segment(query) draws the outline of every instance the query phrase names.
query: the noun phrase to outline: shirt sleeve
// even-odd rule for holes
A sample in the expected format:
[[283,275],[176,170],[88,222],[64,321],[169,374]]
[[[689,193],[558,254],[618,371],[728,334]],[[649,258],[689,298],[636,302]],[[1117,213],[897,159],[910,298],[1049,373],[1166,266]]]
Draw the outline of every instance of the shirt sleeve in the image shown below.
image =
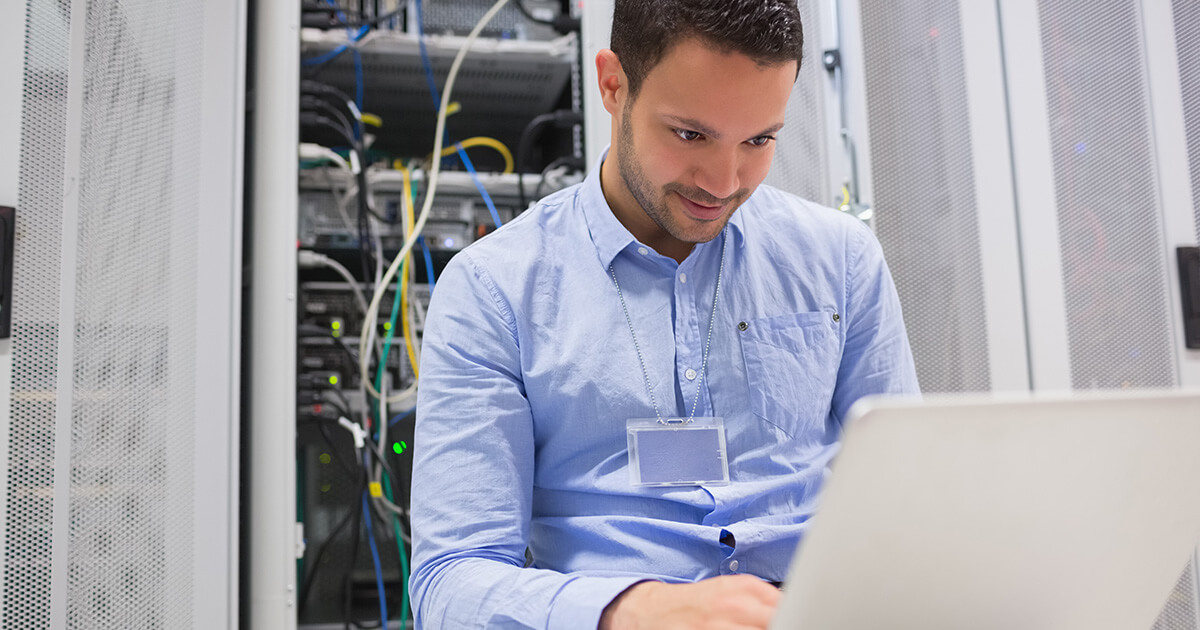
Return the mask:
[[844,421],[852,404],[860,398],[873,394],[917,395],[920,391],[910,346],[903,320],[899,298],[880,245],[872,232],[864,224],[856,223],[849,237],[846,307],[842,317],[846,329],[843,356],[833,397],[832,409],[839,421]]
[[524,567],[531,511],[535,451],[532,413],[523,388],[518,333],[514,314],[487,273],[473,263],[468,250],[457,255],[439,278],[427,315],[421,361],[415,436],[411,503],[413,570],[410,587],[417,628],[595,628],[605,606],[640,578],[580,576]]

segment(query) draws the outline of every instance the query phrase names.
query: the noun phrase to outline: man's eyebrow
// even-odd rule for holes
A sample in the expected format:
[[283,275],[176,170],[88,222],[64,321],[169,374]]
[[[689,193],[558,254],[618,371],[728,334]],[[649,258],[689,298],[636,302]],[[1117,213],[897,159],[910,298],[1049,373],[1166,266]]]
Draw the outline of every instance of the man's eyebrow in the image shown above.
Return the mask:
[[764,136],[771,136],[783,128],[784,128],[784,124],[781,122],[775,122],[775,124],[766,128],[760,133],[756,134],[752,137],[756,138]]
[[[683,128],[701,133],[715,140],[720,140],[721,136],[718,132],[708,127],[699,121],[692,119],[668,114],[663,116],[671,123]],[[780,122],[771,126],[759,133],[751,137],[757,138],[762,136],[771,135],[783,128],[784,123]]]

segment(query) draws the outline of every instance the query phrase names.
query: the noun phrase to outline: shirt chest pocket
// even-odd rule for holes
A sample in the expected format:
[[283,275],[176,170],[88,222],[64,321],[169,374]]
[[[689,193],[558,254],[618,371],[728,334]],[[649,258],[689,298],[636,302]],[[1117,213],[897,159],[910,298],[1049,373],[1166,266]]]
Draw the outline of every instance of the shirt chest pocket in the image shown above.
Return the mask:
[[793,438],[802,439],[813,431],[823,434],[840,363],[840,340],[832,312],[806,312],[751,320],[738,325],[749,390],[750,407],[754,414],[777,427]]

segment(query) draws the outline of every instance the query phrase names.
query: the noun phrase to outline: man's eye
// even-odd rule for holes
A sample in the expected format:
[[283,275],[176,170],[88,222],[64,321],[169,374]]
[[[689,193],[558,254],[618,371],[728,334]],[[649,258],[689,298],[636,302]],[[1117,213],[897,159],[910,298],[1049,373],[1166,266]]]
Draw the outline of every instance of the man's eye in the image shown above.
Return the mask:
[[677,136],[681,139],[685,141],[693,141],[698,139],[702,136],[699,132],[683,129],[676,129],[675,132]]
[[752,146],[764,146],[769,142],[775,139],[773,136],[761,136],[752,139],[748,141]]

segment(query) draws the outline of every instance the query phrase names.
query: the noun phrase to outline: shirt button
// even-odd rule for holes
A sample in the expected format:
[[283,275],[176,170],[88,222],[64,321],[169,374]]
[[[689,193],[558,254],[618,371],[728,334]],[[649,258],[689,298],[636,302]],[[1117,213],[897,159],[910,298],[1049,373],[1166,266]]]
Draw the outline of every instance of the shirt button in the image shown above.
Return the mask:
[[729,570],[732,571],[737,571],[739,564],[738,560],[734,559],[729,562]]
[[639,247],[637,251],[638,251],[639,254],[643,255],[647,255],[648,253],[648,249],[644,247]]
[[685,372],[685,377],[689,380],[693,380],[697,377],[697,372],[693,369],[688,368]]
[[683,284],[687,282],[687,278],[685,273],[681,273],[680,276],[680,280]]

